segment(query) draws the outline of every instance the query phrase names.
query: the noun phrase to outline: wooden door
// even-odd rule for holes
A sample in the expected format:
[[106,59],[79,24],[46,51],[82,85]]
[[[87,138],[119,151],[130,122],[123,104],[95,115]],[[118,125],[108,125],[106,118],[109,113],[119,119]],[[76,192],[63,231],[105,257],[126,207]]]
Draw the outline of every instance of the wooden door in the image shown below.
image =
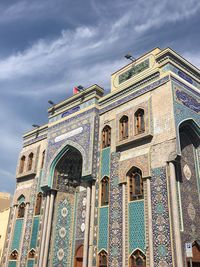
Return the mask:
[[83,245],[82,245],[76,250],[75,259],[75,267],[82,267],[83,265]]

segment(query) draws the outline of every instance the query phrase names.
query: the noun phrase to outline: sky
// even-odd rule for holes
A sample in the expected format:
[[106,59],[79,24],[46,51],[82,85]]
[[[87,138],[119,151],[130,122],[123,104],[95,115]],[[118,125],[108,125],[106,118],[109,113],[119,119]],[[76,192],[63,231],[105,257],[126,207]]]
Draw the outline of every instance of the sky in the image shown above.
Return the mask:
[[199,47],[200,39],[200,0],[194,0],[112,0],[19,0],[0,0],[0,7],[0,191],[13,193],[15,188],[16,166],[19,153],[22,148],[22,135],[32,128],[32,123],[41,125],[47,123],[47,110],[49,106],[48,101],[50,99],[57,103],[72,95],[73,87],[80,84],[86,87],[96,83],[104,88],[107,93],[110,89],[110,74],[128,63],[124,56],[130,51],[135,58],[156,47],[164,48],[169,46],[199,68],[200,66],[200,51]]

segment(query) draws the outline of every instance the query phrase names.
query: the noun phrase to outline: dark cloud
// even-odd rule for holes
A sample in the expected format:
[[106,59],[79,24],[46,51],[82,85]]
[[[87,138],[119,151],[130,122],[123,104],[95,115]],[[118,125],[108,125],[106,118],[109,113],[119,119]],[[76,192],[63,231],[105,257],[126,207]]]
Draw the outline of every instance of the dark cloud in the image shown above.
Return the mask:
[[0,121],[1,125],[0,132],[0,190],[13,192],[15,184],[15,171],[18,154],[22,145],[22,134],[31,128],[32,123],[42,124],[47,122],[48,98],[58,102],[72,94],[73,86],[79,84],[86,86],[96,83],[108,90],[110,85],[110,74],[127,63],[124,58],[124,53],[131,52],[136,57],[157,46],[162,48],[170,46],[198,66],[200,66],[198,25],[200,24],[200,3],[196,0],[185,0],[179,1],[165,0],[161,1],[155,0],[148,1],[142,0],[138,1],[128,0],[90,0],[86,1],[76,0],[50,0],[20,1],[2,0],[0,4],[0,94]]

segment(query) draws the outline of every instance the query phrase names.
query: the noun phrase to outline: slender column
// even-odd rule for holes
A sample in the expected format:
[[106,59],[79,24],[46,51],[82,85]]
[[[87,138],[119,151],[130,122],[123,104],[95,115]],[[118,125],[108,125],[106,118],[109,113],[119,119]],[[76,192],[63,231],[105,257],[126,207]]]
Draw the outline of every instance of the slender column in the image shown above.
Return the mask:
[[176,254],[177,266],[183,266],[182,252],[181,247],[181,238],[180,234],[179,215],[178,208],[177,199],[176,180],[175,167],[173,162],[169,162],[170,174],[170,187],[172,203],[171,202],[172,208],[173,222],[174,233],[174,237],[176,250]]
[[88,266],[92,266],[92,262],[93,248],[93,242],[94,226],[94,217],[95,201],[95,184],[93,184],[92,187],[91,204],[91,210],[90,223],[89,240],[89,251]]
[[49,248],[50,236],[52,221],[53,210],[55,194],[55,191],[51,191],[50,200],[49,208],[49,212],[47,221],[47,225],[45,241],[44,253],[43,264],[42,262],[42,267],[46,267],[47,266],[48,254]]
[[125,184],[122,184],[122,195],[123,193],[122,199],[123,203],[122,203],[123,221],[122,220],[123,226],[122,224],[123,235],[122,239],[123,245],[122,243],[123,248],[122,263],[123,265],[121,266],[126,267],[126,201],[125,197],[126,199],[126,194],[125,189],[126,191]]
[[154,267],[153,252],[153,230],[152,219],[152,215],[151,198],[151,194],[150,183],[150,179],[147,179],[147,196],[148,204],[147,202],[148,212],[148,222],[145,223],[148,223],[148,230],[149,236],[148,234],[149,242],[148,246],[149,254],[149,265],[150,267]]
[[[9,238],[9,242],[6,254],[6,257],[5,266],[7,266],[9,259],[10,254],[9,256],[9,254],[11,249],[13,238],[14,229],[16,218],[16,213],[17,207],[16,205],[12,208],[14,209],[13,214],[11,225],[11,228],[9,236],[8,234],[6,238]],[[2,256],[3,258],[3,255]]]
[[89,235],[89,227],[90,221],[89,223],[90,213],[90,201],[91,201],[90,197],[91,193],[91,189],[90,186],[87,186],[87,196],[86,213],[85,226],[84,243],[83,260],[83,267],[87,267],[88,255],[88,244],[89,242],[88,243]]
[[44,214],[43,222],[42,233],[41,244],[39,256],[39,267],[42,267],[43,255],[44,251],[44,247],[45,241],[46,232],[47,226],[46,228],[48,216],[49,206],[50,199],[49,194],[48,192],[46,199]]

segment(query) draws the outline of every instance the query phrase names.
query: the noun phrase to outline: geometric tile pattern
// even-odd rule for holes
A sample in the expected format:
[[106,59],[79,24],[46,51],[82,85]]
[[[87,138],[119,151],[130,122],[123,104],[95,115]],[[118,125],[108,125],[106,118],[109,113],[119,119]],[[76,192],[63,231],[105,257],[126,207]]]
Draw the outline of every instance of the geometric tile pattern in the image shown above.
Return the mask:
[[101,158],[101,178],[103,178],[105,176],[109,176],[110,172],[110,147],[102,149]]
[[34,260],[28,260],[27,267],[33,267],[34,265]]
[[8,267],[16,267],[17,266],[17,262],[15,261],[9,261],[9,263]]
[[99,225],[98,242],[98,250],[99,252],[102,248],[103,249],[107,251],[108,235],[108,207],[102,207],[100,208],[99,209]]
[[38,233],[39,223],[39,217],[34,217],[34,219],[32,229],[32,235],[30,245],[30,249],[35,248],[36,248],[37,237]]
[[129,254],[131,254],[133,250],[137,249],[138,248],[144,252],[145,254],[145,231],[144,212],[144,201],[142,200],[140,201],[133,201],[129,203]]
[[153,239],[154,249],[153,247],[154,255],[154,267],[162,267],[160,266],[168,267],[172,267],[172,253],[171,249],[170,230],[169,212],[168,205],[168,194],[167,190],[166,171],[166,167],[162,167],[158,168],[152,169],[151,185],[151,191],[152,213],[153,235]]
[[122,187],[119,183],[119,162],[120,154],[119,152],[117,153],[112,153],[111,156],[111,166],[110,185],[110,189],[109,210],[109,246],[108,253],[109,251],[108,260],[108,266],[111,267],[121,267],[122,265],[122,253],[123,255],[122,248],[122,215],[123,217],[122,210]]
[[72,240],[73,229],[74,203],[74,195],[69,193],[67,193],[57,192],[56,209],[55,207],[54,220],[55,224],[54,226],[52,240],[51,244],[53,245],[52,258],[52,265],[53,267],[62,266],[68,267],[70,266],[71,256],[71,245],[70,240]]
[[24,220],[22,219],[17,219],[15,223],[15,228],[13,236],[12,247],[11,251],[15,249],[19,250],[20,241],[21,239],[21,235],[23,227],[23,224]]
[[28,253],[31,236],[32,225],[33,221],[34,210],[36,197],[36,193],[38,185],[38,180],[37,176],[34,180],[31,190],[30,203],[29,208],[27,214],[27,218],[26,223],[25,230],[22,242],[23,245],[22,248],[20,262],[20,267],[25,267],[26,265],[26,260]]

